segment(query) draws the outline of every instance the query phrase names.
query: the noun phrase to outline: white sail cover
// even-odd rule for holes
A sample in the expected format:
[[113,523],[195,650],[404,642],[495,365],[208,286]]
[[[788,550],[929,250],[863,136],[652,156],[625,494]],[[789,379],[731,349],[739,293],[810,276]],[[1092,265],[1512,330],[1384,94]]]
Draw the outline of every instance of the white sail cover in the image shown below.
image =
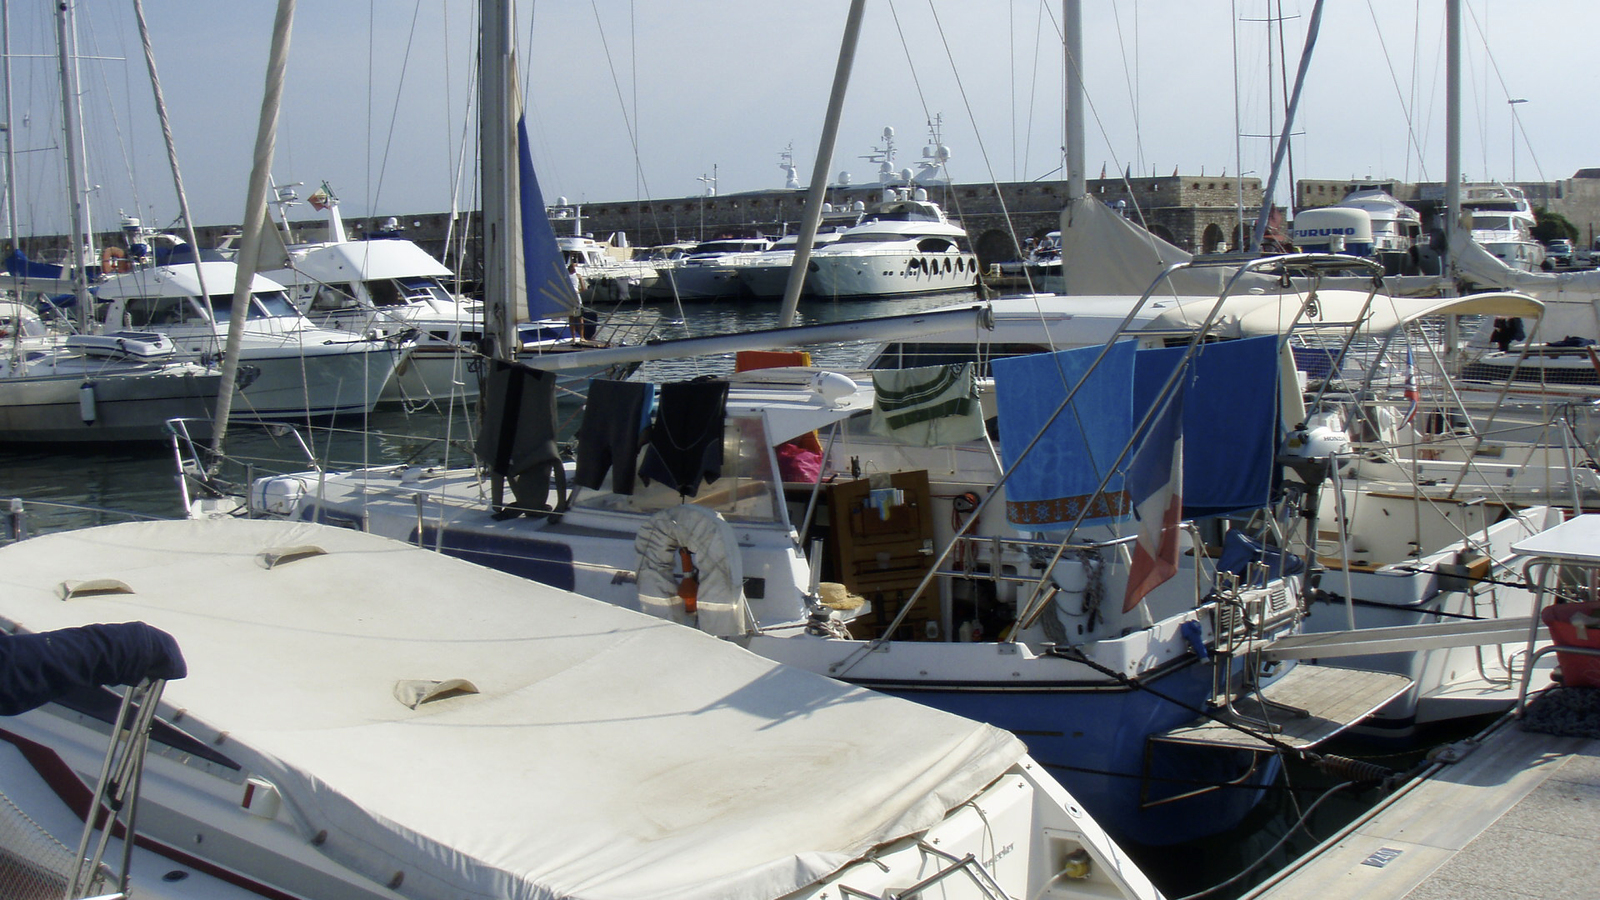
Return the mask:
[[[428,898],[770,898],[802,888],[877,845],[931,826],[1022,757],[1021,743],[997,729],[779,665],[695,631],[367,534],[298,522],[221,520],[137,523],[42,536],[0,550],[0,614],[32,632],[91,622],[144,621],[175,635],[187,659],[190,676],[168,685],[163,704],[186,710],[180,726],[279,787],[287,810],[307,839],[327,831],[319,851],[383,884],[403,870],[403,896]],[[423,684],[460,678],[478,689],[410,706]],[[94,592],[62,601],[63,584],[110,578],[124,583],[132,593]]]
[[1461,278],[1479,287],[1521,292],[1546,301],[1563,300],[1581,302],[1600,300],[1600,271],[1591,270],[1557,273],[1530,272],[1511,267],[1472,239],[1466,229],[1459,229],[1455,234],[1450,247],[1455,269]]
[[[1093,196],[1070,200],[1061,215],[1061,254],[1066,293],[1073,295],[1142,295],[1166,267],[1192,261],[1195,257],[1118,214]],[[1158,292],[1161,296],[1219,295],[1237,271],[1237,265],[1218,264],[1179,269],[1170,275]],[[1437,276],[1391,276],[1384,278],[1385,292],[1398,296],[1438,296],[1446,284]],[[1280,291],[1278,278],[1267,274],[1250,272],[1233,285],[1235,294],[1257,289],[1269,293]],[[1361,289],[1370,283],[1368,279],[1346,276],[1321,278],[1321,288]],[[1308,280],[1295,278],[1298,287],[1309,286]]]

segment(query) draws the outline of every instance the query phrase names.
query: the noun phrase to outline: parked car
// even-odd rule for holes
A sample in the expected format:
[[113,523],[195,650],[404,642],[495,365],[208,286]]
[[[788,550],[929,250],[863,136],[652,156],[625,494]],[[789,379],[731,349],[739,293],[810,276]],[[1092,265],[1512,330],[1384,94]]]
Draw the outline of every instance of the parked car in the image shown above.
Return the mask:
[[1546,243],[1547,257],[1555,266],[1571,266],[1574,262],[1574,248],[1572,242],[1566,239],[1554,239]]

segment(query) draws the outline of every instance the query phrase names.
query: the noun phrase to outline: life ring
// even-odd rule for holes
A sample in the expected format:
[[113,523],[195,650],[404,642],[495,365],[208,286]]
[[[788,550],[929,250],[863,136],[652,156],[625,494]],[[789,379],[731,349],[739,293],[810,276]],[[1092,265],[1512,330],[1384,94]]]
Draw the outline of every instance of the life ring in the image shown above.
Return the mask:
[[122,249],[108,246],[102,249],[100,260],[102,274],[119,273],[128,273],[132,271],[132,264]]
[[[673,621],[694,626],[714,636],[743,635],[748,629],[748,614],[743,588],[743,563],[732,527],[716,512],[690,503],[661,510],[650,517],[636,537],[638,602],[642,611]],[[675,563],[686,561],[690,574],[680,581],[674,574]]]

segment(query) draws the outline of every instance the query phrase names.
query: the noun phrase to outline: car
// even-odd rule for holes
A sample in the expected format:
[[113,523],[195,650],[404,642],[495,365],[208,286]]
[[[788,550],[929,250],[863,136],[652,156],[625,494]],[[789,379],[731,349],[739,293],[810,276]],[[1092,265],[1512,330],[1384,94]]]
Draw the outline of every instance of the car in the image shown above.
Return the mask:
[[1574,261],[1574,250],[1572,242],[1566,239],[1554,239],[1546,243],[1547,258],[1554,264],[1561,266],[1571,266]]

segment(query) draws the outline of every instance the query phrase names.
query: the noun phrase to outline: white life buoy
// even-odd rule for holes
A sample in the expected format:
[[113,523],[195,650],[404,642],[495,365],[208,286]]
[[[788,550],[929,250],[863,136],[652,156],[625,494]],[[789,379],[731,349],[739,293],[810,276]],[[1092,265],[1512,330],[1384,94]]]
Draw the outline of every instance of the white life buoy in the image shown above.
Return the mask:
[[[744,635],[748,628],[748,617],[743,587],[743,565],[736,537],[730,525],[716,512],[690,503],[661,510],[650,517],[636,537],[638,598],[641,610],[672,621],[696,626],[714,636]],[[674,576],[674,565],[681,553],[688,553],[693,571],[681,581]]]

